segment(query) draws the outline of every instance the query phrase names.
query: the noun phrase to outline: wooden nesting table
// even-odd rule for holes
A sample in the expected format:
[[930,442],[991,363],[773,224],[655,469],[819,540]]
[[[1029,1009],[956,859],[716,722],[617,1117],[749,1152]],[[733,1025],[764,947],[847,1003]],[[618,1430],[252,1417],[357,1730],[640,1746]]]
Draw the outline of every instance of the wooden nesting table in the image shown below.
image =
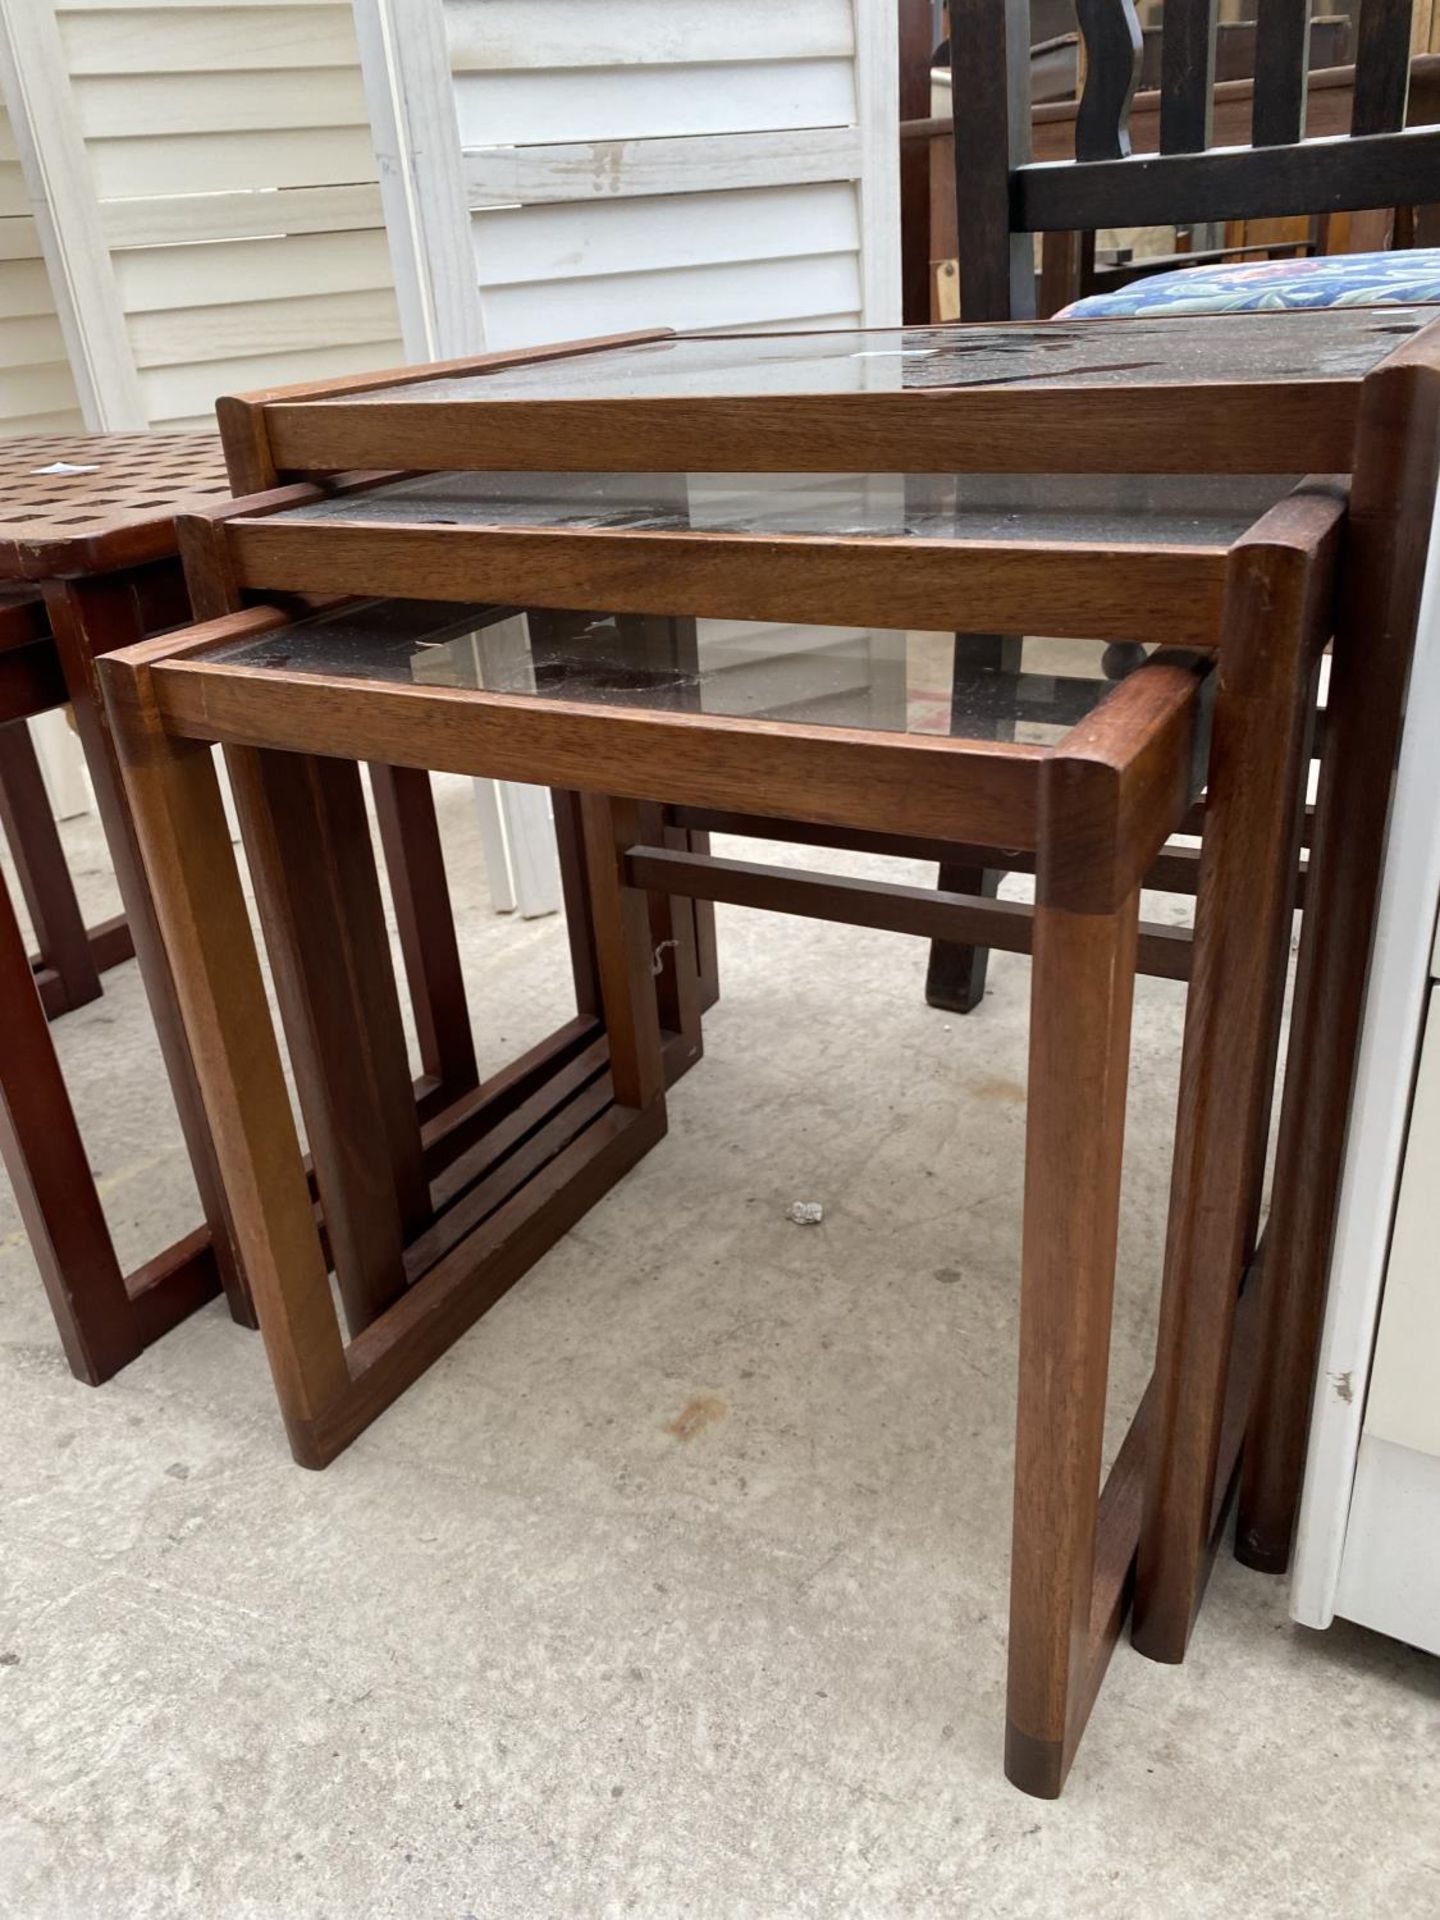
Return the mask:
[[[17,437],[0,451],[0,746],[4,804],[16,827],[16,853],[42,946],[38,971],[26,953],[8,896],[0,886],[0,1145],[70,1365],[79,1378],[99,1384],[224,1286],[235,1319],[255,1325],[160,937],[155,922],[95,672],[102,655],[192,618],[177,548],[175,512],[219,508],[230,492],[219,441],[213,434],[135,434]],[[44,1017],[98,992],[95,971],[129,956],[137,954],[202,1203],[205,1224],[127,1275],[120,1268]],[[478,1080],[425,777],[377,769],[374,783],[386,839],[428,1075],[417,1090],[428,1113],[472,1090]],[[73,709],[126,914],[87,933],[75,907],[22,721],[65,702]],[[407,930],[404,905],[420,902]]]
[[[822,339],[824,406],[750,408],[756,365],[740,359],[739,401],[699,409],[737,471],[583,471],[580,441],[564,473],[474,471],[476,449],[516,457],[518,437],[481,404],[467,440],[472,468],[387,482],[337,500],[302,492],[185,529],[198,565],[233,591],[389,594],[300,618],[281,604],[255,605],[107,658],[102,670],[128,785],[291,1445],[306,1465],[330,1461],[664,1133],[666,1060],[699,1026],[691,900],[718,900],[1032,953],[1033,981],[1006,1769],[1029,1792],[1060,1791],[1140,1571],[1152,1617],[1190,1623],[1235,1471],[1261,1336],[1262,1276],[1254,1252],[1319,658],[1330,635],[1346,486],[1268,472],[1252,435],[1244,468],[1220,478],[1119,472],[1108,380],[1042,397],[1022,376],[1032,347],[1008,337],[982,473],[815,472],[855,457],[872,385],[889,462],[913,428],[926,461],[967,421],[964,408],[894,412],[909,342]],[[369,758],[575,790],[591,930],[592,1011],[503,1076],[466,1152],[437,1180],[394,1095],[395,991],[380,969],[326,964],[335,949],[374,953],[370,849],[343,769]],[[1102,1492],[1100,1470],[1133,977],[1138,969],[1190,981],[1158,1367]],[[1035,870],[1035,906],[717,859],[681,839],[723,825],[784,839]],[[226,744],[330,1242],[318,1232],[208,749]],[[948,644],[956,631],[1070,635],[954,690]],[[1139,919],[1145,882],[1198,892],[1195,935]],[[712,384],[732,356],[795,353],[786,343],[673,342],[674,352],[704,354]],[[1044,472],[1051,402],[1080,453],[1083,479]],[[1104,644],[1142,640],[1162,649],[1114,686],[1098,670]],[[671,347],[597,351],[598,382],[628,388],[625,360]],[[660,444],[693,447],[683,409],[660,407]],[[1169,836],[1204,823],[1199,869]],[[248,448],[276,422],[265,407],[245,416]],[[426,408],[403,399],[376,417],[404,424]],[[365,1171],[325,1141],[367,1142]],[[554,444],[543,398],[534,448]]]
[[[1266,1320],[1240,1494],[1236,1552],[1251,1565],[1282,1572],[1293,1532],[1388,807],[1440,461],[1440,327],[1424,309],[1364,309],[805,335],[649,337],[571,345],[221,400],[218,408],[234,488],[245,493],[352,468],[747,473],[1345,474],[1353,477],[1319,795],[1305,836],[1313,842],[1267,1242]],[[227,605],[248,593],[295,587],[340,592],[548,595],[621,609],[638,604],[638,572],[662,603],[670,581],[694,594],[714,551],[713,530],[633,526],[628,541],[589,541],[562,527],[457,527],[442,550],[426,540],[422,527],[292,523],[248,524],[225,545]],[[1137,1639],[1158,1658],[1182,1656],[1190,1616],[1155,1597],[1196,1592],[1210,1507],[1205,1448],[1162,1464],[1156,1502],[1170,1519],[1150,1535],[1137,1600]],[[1203,1285],[1184,1296],[1164,1330],[1157,1389],[1166,1399],[1210,1394],[1224,1367],[1229,1317],[1208,1318]],[[1143,638],[1173,585],[1161,552],[1129,586],[1108,558],[1076,555],[1067,604],[1092,599]],[[904,623],[910,610],[879,543],[843,556],[850,621]],[[797,544],[787,537],[765,555],[769,600],[787,621],[811,619]],[[1026,567],[1026,555],[1001,539],[985,570],[1009,635],[1019,631],[1000,589]],[[925,549],[909,552],[903,579],[917,583],[938,562]],[[1055,607],[1043,619],[1073,633],[1072,614]],[[948,875],[980,877],[962,857]],[[1175,1260],[1202,1259],[1182,1242]]]

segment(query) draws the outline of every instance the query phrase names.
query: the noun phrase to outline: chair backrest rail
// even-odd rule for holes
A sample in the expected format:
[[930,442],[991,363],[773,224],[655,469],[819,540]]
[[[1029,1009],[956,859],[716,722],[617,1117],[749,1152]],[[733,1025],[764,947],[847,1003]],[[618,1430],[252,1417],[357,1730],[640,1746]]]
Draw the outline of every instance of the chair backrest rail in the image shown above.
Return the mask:
[[[1147,155],[1094,163],[1050,162],[1020,168],[1012,177],[1011,206],[1014,225],[1027,233],[1293,216],[1365,209],[1440,198],[1440,128],[1419,127],[1396,132],[1301,142],[1264,149],[1227,148],[1198,153]],[[962,273],[969,260],[962,246]]]

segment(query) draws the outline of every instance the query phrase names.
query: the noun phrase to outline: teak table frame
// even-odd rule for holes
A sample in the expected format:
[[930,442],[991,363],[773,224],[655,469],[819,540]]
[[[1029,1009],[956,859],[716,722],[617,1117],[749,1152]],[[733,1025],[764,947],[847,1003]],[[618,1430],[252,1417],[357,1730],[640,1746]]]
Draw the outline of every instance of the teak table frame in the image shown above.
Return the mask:
[[[215,649],[288,622],[280,608],[254,608],[110,657],[103,672],[136,817],[293,1449],[304,1464],[326,1464],[664,1132],[664,1052],[652,974],[657,898],[714,899],[1028,951],[1034,955],[1007,1770],[1028,1792],[1059,1793],[1128,1605],[1146,1503],[1180,1511],[1159,1470],[1193,1481],[1194,1579],[1181,1601],[1191,1611],[1238,1458],[1258,1296],[1248,1287],[1235,1334],[1238,1285],[1254,1233],[1296,865],[1301,786],[1318,658],[1328,635],[1344,490],[1319,482],[1283,501],[1232,546],[1170,551],[1150,620],[1199,651],[1155,656],[1054,748],[629,710],[225,662]],[[562,1031],[521,1073],[529,1108],[511,1091],[466,1171],[471,1185],[424,1194],[413,1152],[387,1153],[374,1126],[368,1192],[403,1216],[365,1292],[339,1279],[351,1337],[341,1334],[208,751],[216,740],[230,753],[291,1050],[313,1066],[296,1072],[328,1222],[347,1201],[340,1155],[327,1194],[316,1122],[380,1112],[333,1033],[318,1035],[300,976],[321,933],[294,905],[313,881],[312,833],[282,830],[357,758],[578,787],[604,1031]],[[914,570],[912,542],[714,540],[705,570],[685,566],[686,535],[654,535],[643,573],[626,564],[632,534],[582,535],[583,573],[530,565],[514,540],[455,539],[455,528],[414,527],[383,542],[399,585],[450,598],[597,606],[617,588],[686,617],[736,606],[761,619],[795,603],[817,624],[855,619],[856,548],[884,548],[918,626],[954,625],[954,611],[1024,632],[1067,603],[1067,631],[1098,639],[1135,628],[1125,572],[1152,579],[1156,556],[1106,554],[1109,594],[1073,597],[1100,555],[1077,544],[970,548]],[[1132,982],[1137,965],[1175,974],[1177,942],[1140,931],[1137,894],[1170,835],[1192,816],[1198,694],[1217,648],[1218,680],[1164,1307],[1169,1342],[1102,1493],[1099,1487]],[[722,861],[654,839],[662,803],[699,824],[752,809],[761,794],[789,839],[848,834],[901,851],[923,841],[1034,855],[1035,907]],[[348,1055],[385,1053],[384,994],[345,992]],[[365,865],[364,833],[331,792],[326,866],[341,876]],[[220,523],[234,577],[255,581],[251,539],[285,531],[281,519],[239,516]],[[292,524],[291,573],[325,569],[334,527]],[[335,896],[342,934],[356,919]]]
[[[96,672],[103,655],[193,617],[176,547],[175,513],[217,505],[230,492],[216,436],[136,434],[19,437],[0,448],[0,582],[22,598],[0,624],[0,724],[69,703],[84,751],[126,913],[87,936],[51,879],[40,929],[43,944],[58,922],[68,932],[68,973],[29,961],[7,896],[0,898],[0,962],[6,1018],[0,1034],[0,1145],[71,1370],[89,1384],[101,1383],[224,1287],[233,1318],[253,1327],[254,1311],[236,1249],[162,941],[156,926]],[[111,966],[136,953],[202,1203],[205,1224],[126,1275],[120,1267],[44,1016],[84,997],[84,963]],[[380,773],[376,787],[406,951],[427,1076],[415,1090],[428,1114],[472,1092],[478,1079],[460,977],[428,791],[423,777]],[[30,830],[39,832],[41,804],[28,743],[5,746],[8,796],[28,802]],[[406,902],[419,896],[424,922],[406,929]]]
[[[588,353],[594,365],[660,334],[508,354],[225,399],[218,413],[237,491],[346,468],[856,472],[1332,473],[1353,475],[1352,532],[1347,540],[1269,1227],[1266,1319],[1240,1493],[1236,1552],[1251,1565],[1277,1572],[1287,1566],[1299,1490],[1389,804],[1440,465],[1440,322],[1375,310],[1370,365],[1342,374],[1319,371],[1320,350],[1356,313],[1323,312],[960,328],[944,336],[963,345],[1001,342],[1014,352],[1007,377],[875,392],[736,390],[637,399],[616,386],[588,397],[572,381],[565,397],[453,395],[445,383],[458,376],[500,376],[523,362],[552,359],[571,376]],[[236,578],[258,591],[308,583],[326,591],[447,592],[363,527],[308,549],[300,529],[257,526],[235,550]],[[1159,1660],[1184,1657],[1201,1561],[1199,1468],[1175,1458],[1164,1468],[1156,1502],[1185,1516],[1158,1538],[1138,1590],[1136,1642]],[[1264,327],[1290,328],[1297,344],[1291,371],[1265,379],[1167,372],[1195,328],[1236,346]],[[582,537],[550,533],[483,545],[513,594],[528,580],[567,585],[567,571],[597,550]],[[881,559],[845,555],[853,598],[846,619],[902,626],[912,617]],[[609,605],[633,583],[635,562],[673,557],[676,581],[708,563],[713,535],[661,547],[637,533],[594,590]],[[1132,555],[1107,555],[1068,582],[1069,619],[1028,631],[1074,632],[1074,604],[1101,605],[1121,590]],[[1104,378],[1066,378],[1065,358],[1103,341]],[[1174,609],[1175,577],[1163,555],[1139,598]],[[996,590],[997,633],[1022,632],[1015,600]],[[802,590],[770,595],[789,619],[809,619]],[[999,589],[1016,557],[1004,553],[985,563],[985,587]],[[965,592],[978,583],[963,564],[936,561]],[[783,541],[767,564],[782,578],[798,543]],[[1177,1342],[1190,1338],[1188,1315],[1169,1330]],[[774,336],[755,336],[757,354],[774,347]],[[748,593],[724,612],[745,615]]]

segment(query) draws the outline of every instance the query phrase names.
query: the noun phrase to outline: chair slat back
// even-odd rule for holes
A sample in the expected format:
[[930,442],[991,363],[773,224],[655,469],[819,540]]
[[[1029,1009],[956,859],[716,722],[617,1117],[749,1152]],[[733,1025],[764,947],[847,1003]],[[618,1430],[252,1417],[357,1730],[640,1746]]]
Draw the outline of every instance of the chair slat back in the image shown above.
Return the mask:
[[1394,132],[1404,126],[1409,74],[1412,0],[1362,0],[1356,51],[1356,74],[1351,134],[1360,135]]
[[1137,12],[1129,0],[1076,0],[1077,21],[1087,54],[1085,75],[1075,123],[1075,152],[1078,161],[1124,158],[1130,154],[1129,113],[1141,66],[1143,39]]
[[1030,125],[1029,0],[951,0],[952,93],[966,102],[964,143],[956,114],[957,172],[963,143],[966,190],[957,203],[960,260],[966,262],[965,319],[999,320],[1034,312],[1033,243],[1011,218],[1011,176],[1030,161]]
[[1252,143],[1258,147],[1285,145],[1298,141],[1303,135],[1310,10],[1310,0],[1258,0],[1257,10],[1252,121]]
[[[1210,143],[1213,104],[1216,28],[1216,0],[1164,0],[1161,39],[1161,90],[1160,148],[1162,153],[1191,153],[1203,151]],[[1132,0],[1111,0],[1112,7],[1127,9]]]

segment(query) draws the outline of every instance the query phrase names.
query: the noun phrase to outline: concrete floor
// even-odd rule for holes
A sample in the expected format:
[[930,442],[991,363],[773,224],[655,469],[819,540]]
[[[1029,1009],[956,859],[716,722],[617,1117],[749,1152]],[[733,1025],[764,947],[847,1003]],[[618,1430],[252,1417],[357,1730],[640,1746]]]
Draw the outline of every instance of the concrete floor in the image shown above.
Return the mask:
[[[721,910],[724,998],[707,1023],[707,1059],[672,1095],[670,1137],[513,1292],[323,1476],[290,1464],[259,1344],[213,1305],[102,1390],[68,1377],[7,1189],[0,1187],[0,1911],[10,1920],[182,1916],[189,1920],[549,1920],[549,1916],[862,1916],[1426,1916],[1440,1914],[1440,1666],[1348,1626],[1315,1636],[1287,1621],[1283,1587],[1221,1558],[1186,1667],[1163,1669],[1120,1647],[1062,1802],[1026,1800],[1000,1776],[1027,966],[999,955],[983,1012],[967,1024],[922,1006],[922,948],[894,937]],[[134,969],[55,1030],[122,1252],[134,1260],[192,1224],[194,1204],[154,1062]],[[1137,1015],[1126,1226],[1114,1353],[1112,1445],[1137,1398],[1149,1360],[1175,1082],[1179,989],[1146,982]],[[482,1050],[492,1066],[558,1021],[566,993],[562,930],[489,915],[463,786],[443,798]],[[93,825],[66,829],[92,915],[108,889]],[[797,1228],[783,1214],[794,1198],[822,1201],[824,1225]]]

